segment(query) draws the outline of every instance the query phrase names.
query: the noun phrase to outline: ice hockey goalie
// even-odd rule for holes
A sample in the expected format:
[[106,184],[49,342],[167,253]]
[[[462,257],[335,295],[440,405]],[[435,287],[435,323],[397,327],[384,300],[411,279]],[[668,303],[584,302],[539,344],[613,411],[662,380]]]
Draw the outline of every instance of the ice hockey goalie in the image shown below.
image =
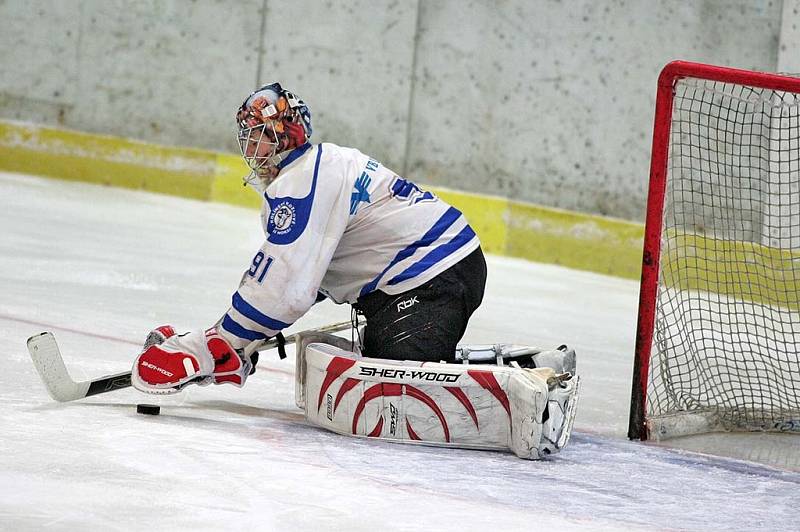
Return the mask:
[[[461,347],[456,357],[464,364],[427,363],[366,358],[349,350],[350,342],[327,334],[315,334],[298,342],[296,400],[311,423],[341,434],[398,442],[480,449],[510,450],[523,459],[538,459],[560,451],[568,442],[574,420],[580,379],[575,375],[575,352],[563,346],[556,350],[544,351],[505,345]],[[513,359],[523,353],[530,367],[523,367]]]

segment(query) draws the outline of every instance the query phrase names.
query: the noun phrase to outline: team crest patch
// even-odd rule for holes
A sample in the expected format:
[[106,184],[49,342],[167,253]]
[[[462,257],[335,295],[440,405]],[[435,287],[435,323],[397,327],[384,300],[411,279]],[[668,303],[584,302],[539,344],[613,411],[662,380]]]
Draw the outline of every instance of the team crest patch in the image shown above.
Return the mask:
[[290,201],[285,201],[278,204],[271,212],[269,218],[269,224],[272,228],[271,234],[283,235],[290,232],[296,221],[296,210],[294,205]]

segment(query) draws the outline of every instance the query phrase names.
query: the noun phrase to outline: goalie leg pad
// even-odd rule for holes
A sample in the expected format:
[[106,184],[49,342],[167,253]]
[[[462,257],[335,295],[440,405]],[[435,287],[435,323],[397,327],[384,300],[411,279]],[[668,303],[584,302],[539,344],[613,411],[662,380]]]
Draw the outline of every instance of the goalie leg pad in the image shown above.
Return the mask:
[[574,416],[576,382],[567,375],[558,376],[551,368],[525,369],[507,366],[446,364],[361,358],[348,351],[321,343],[311,343],[299,355],[302,359],[303,376],[298,378],[298,384],[302,383],[306,419],[315,424],[341,434],[376,438],[398,442],[483,449],[506,449],[525,459],[538,459],[558,451],[566,445]]
[[546,419],[543,424],[541,452],[549,454],[557,452],[566,445],[570,437],[575,418],[577,403],[579,395],[580,378],[576,376],[564,382],[557,378],[555,383],[550,383],[552,387],[549,394]]

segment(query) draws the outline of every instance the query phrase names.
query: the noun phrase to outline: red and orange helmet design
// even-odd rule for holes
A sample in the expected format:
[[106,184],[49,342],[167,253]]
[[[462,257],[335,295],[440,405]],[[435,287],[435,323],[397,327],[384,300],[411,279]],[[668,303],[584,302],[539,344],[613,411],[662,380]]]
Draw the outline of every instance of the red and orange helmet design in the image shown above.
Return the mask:
[[306,138],[310,137],[312,132],[310,111],[304,102],[292,93],[283,89],[279,83],[273,83],[262,87],[248,96],[239,109],[236,115],[236,119],[240,129],[255,127],[272,121],[278,134],[284,132],[283,124],[287,122],[302,124]]
[[261,173],[263,169],[276,166],[282,158],[280,154],[305,143],[311,135],[311,114],[304,102],[292,93],[283,89],[279,83],[272,83],[253,92],[247,97],[237,112],[236,120],[239,127],[238,138],[243,157],[254,172]]

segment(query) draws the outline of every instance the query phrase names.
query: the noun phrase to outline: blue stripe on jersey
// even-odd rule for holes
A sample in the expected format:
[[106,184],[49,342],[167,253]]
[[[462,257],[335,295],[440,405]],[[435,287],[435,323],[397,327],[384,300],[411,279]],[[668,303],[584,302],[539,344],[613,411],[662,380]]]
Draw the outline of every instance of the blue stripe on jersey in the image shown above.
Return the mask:
[[221,326],[227,331],[238,337],[251,341],[268,339],[268,335],[247,329],[246,329],[234,320],[226,313]]
[[[278,245],[288,245],[293,243],[302,235],[306,228],[309,220],[314,200],[319,168],[322,154],[322,144],[317,144],[317,154],[310,192],[304,198],[282,197],[270,198],[265,191],[264,196],[269,206],[270,211],[266,230],[268,234],[267,241]],[[275,218],[279,212],[291,217],[289,221],[284,220],[283,224],[276,224]],[[278,229],[276,225],[285,225],[284,229]]]
[[367,284],[361,289],[360,296],[363,296],[375,290],[382,277],[385,275],[388,270],[401,261],[413,255],[417,249],[431,245],[451,226],[461,217],[461,212],[454,207],[450,207],[421,238],[400,251],[379,275]]
[[311,144],[307,142],[302,145],[294,149],[277,165],[279,169],[283,169],[305,153],[309,149],[311,148]]
[[388,281],[388,285],[394,285],[421,274],[459,249],[470,242],[475,236],[474,231],[467,225],[454,237],[448,242],[437,247],[411,266]]
[[291,325],[270,317],[264,314],[254,307],[245,301],[243,297],[237,292],[232,296],[232,304],[233,308],[250,320],[255,322],[264,327],[275,331],[279,331],[290,326]]

